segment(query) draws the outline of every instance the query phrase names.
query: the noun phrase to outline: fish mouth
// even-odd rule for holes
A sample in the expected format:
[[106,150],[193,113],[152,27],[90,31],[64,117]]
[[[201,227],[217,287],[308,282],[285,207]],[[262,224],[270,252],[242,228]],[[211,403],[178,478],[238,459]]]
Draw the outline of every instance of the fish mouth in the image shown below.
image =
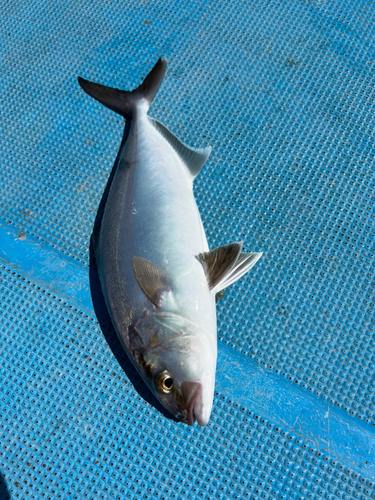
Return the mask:
[[199,425],[206,425],[201,417],[202,409],[202,390],[203,388],[201,382],[194,382],[186,381],[181,384],[181,391],[186,407],[184,413],[186,416],[186,423],[192,427],[197,420]]

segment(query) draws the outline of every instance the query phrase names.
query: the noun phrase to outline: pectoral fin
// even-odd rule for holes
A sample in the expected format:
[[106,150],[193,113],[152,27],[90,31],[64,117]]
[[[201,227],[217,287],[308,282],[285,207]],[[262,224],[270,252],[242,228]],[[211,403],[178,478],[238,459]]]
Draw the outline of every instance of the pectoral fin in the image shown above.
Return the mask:
[[211,252],[206,252],[198,255],[197,258],[202,264],[206,274],[209,286],[213,293],[217,294],[230,285],[242,277],[248,271],[252,268],[262,255],[262,253],[252,253],[248,254],[240,251],[242,247],[242,243],[233,243],[229,245],[216,248]]
[[136,278],[142,290],[150,301],[157,307],[160,307],[164,295],[171,290],[167,274],[165,270],[143,258],[134,255],[133,260],[133,267]]

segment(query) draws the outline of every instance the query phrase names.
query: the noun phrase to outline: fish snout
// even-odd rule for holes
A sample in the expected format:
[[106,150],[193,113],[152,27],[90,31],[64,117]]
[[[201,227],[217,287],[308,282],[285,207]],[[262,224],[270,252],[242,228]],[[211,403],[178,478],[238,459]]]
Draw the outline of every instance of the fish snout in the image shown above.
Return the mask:
[[205,426],[208,422],[208,418],[203,417],[203,387],[201,382],[184,381],[181,385],[181,392],[186,408],[184,412],[186,415],[186,424],[193,426],[196,420],[199,426]]

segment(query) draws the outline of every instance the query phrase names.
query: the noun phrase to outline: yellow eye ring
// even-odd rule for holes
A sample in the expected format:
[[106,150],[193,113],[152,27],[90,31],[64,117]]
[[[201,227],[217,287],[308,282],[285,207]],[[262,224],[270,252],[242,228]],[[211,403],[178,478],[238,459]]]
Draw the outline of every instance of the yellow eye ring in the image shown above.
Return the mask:
[[156,387],[161,391],[165,393],[170,393],[172,390],[174,385],[173,380],[170,374],[166,369],[165,371],[161,372],[156,376],[155,383]]

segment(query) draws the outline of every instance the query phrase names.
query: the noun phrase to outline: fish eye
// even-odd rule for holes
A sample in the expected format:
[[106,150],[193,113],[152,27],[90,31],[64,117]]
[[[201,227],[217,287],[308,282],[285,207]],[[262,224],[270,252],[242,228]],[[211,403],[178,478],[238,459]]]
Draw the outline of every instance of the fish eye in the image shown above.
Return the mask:
[[161,372],[156,376],[155,383],[157,388],[161,391],[165,393],[169,393],[173,389],[174,383],[172,378],[170,374],[166,369],[165,371]]

